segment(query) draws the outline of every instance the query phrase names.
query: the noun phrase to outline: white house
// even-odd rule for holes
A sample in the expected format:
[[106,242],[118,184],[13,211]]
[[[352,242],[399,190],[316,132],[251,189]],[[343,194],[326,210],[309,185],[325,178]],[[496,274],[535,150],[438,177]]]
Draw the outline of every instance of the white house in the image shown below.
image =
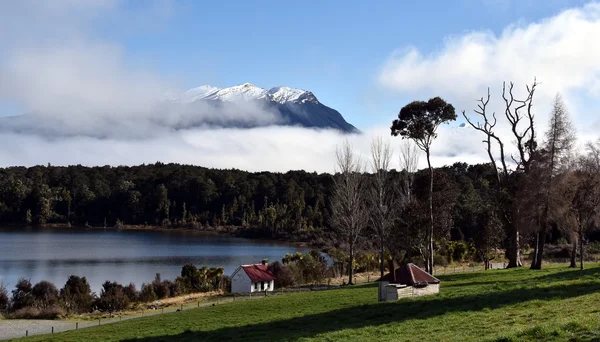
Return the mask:
[[379,292],[380,300],[387,301],[397,300],[401,298],[434,294],[439,293],[440,280],[431,275],[412,263],[408,263],[395,269],[393,273],[391,272],[378,279],[379,283]]
[[239,266],[234,272],[231,277],[231,289],[232,293],[240,293],[272,291],[274,290],[274,280],[276,279],[272,273],[268,269],[266,262],[261,264],[245,265]]

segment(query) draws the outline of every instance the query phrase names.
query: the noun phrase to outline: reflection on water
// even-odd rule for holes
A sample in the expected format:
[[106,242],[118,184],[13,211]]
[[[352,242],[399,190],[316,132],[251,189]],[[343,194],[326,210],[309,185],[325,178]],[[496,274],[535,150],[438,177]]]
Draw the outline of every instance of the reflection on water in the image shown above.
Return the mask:
[[182,231],[130,231],[66,229],[57,230],[39,229],[0,229],[0,277],[12,290],[19,277],[29,278],[34,283],[43,280],[52,281],[57,287],[61,288],[70,275],[86,276],[94,291],[98,292],[105,279],[126,284],[133,281],[139,288],[143,282],[151,282],[156,273],[161,273],[162,279],[175,279],[180,273],[182,266],[187,263],[212,267],[223,267],[226,274],[230,274],[241,264],[256,263],[263,259],[278,260],[287,253],[307,250],[293,245]]

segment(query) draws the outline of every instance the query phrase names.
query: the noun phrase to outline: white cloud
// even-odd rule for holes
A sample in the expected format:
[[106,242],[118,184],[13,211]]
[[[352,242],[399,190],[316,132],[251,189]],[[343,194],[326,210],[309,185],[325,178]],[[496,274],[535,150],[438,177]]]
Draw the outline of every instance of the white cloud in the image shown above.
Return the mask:
[[[157,100],[175,85],[152,70],[130,66],[121,47],[94,37],[91,23],[105,13],[119,11],[120,1],[81,2],[64,0],[38,6],[38,2],[0,2],[0,81],[0,98],[17,104],[28,111],[37,113],[36,122],[13,122],[5,125],[0,133],[0,166],[45,164],[130,165],[160,161],[186,163],[210,167],[281,171],[304,169],[309,171],[330,172],[334,170],[334,150],[347,136],[363,157],[368,157],[371,137],[376,134],[389,137],[389,126],[368,128],[363,135],[344,136],[334,131],[271,126],[251,129],[214,129],[202,128],[175,130],[169,127],[188,127],[200,118],[219,123],[230,121],[267,124],[276,122],[275,115],[264,108],[232,105],[224,108],[203,107],[189,108],[157,106]],[[459,109],[474,108],[474,100],[484,94],[487,86],[492,86],[494,108],[500,104],[499,87],[503,80],[513,80],[519,88],[537,76],[542,83],[536,104],[539,121],[545,122],[551,100],[558,91],[562,92],[572,112],[578,115],[583,98],[595,98],[600,90],[600,47],[589,40],[600,34],[600,4],[570,10],[538,23],[509,27],[499,36],[485,31],[447,38],[443,49],[428,56],[413,48],[397,52],[385,64],[379,78],[380,83],[402,93],[443,95]],[[433,165],[440,166],[460,161],[471,163],[488,162],[480,137],[470,129],[443,126],[433,146]],[[397,147],[402,139],[390,137],[393,146]],[[16,30],[25,25],[31,26],[26,30]],[[421,157],[420,166],[425,167],[425,159]]]
[[[600,45],[596,44],[594,38],[600,36],[600,3],[590,3],[582,7],[565,10],[554,16],[537,22],[513,24],[505,28],[499,36],[487,30],[447,37],[441,50],[427,55],[412,47],[394,52],[381,69],[378,80],[381,85],[392,90],[409,94],[440,95],[453,103],[458,110],[466,109],[473,119],[472,109],[476,107],[476,100],[486,94],[487,87],[491,88],[492,98],[488,110],[497,112],[502,119],[504,109],[502,95],[502,81],[515,82],[515,92],[519,97],[524,94],[526,84],[531,84],[535,76],[540,84],[535,96],[534,108],[540,141],[548,120],[552,102],[557,92],[561,94],[576,124],[582,143],[597,134],[589,123],[596,120],[600,94]],[[506,124],[499,124],[498,129],[508,145],[513,139]],[[481,136],[477,135],[477,139],[467,136],[459,138],[478,142],[482,152]]]

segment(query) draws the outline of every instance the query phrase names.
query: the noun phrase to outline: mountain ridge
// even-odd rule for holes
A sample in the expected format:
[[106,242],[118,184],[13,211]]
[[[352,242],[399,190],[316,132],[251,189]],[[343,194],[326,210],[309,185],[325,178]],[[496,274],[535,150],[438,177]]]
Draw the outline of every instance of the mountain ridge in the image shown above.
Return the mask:
[[270,109],[279,113],[282,121],[276,125],[288,126],[300,126],[310,128],[334,129],[349,133],[361,133],[356,127],[346,121],[344,117],[336,110],[321,103],[311,91],[283,86],[278,86],[270,88],[261,88],[251,83],[244,83],[233,87],[220,88],[209,85],[204,85],[189,89],[178,96],[173,96],[171,100],[178,103],[192,104],[204,101],[230,102],[239,104],[245,102],[252,102],[261,103]]

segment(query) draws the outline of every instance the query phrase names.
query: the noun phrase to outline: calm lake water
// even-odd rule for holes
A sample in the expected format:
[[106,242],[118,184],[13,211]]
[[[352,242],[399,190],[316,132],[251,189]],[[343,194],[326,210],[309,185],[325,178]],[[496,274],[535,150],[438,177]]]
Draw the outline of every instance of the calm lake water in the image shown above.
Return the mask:
[[52,281],[58,288],[62,287],[70,275],[86,276],[93,290],[99,293],[102,284],[106,279],[125,284],[133,281],[139,289],[143,282],[152,282],[156,273],[160,273],[162,278],[174,280],[180,273],[182,265],[192,262],[198,266],[222,267],[229,276],[240,264],[259,263],[262,259],[279,260],[287,253],[308,251],[308,249],[286,244],[183,231],[129,231],[66,229],[0,228],[0,278],[12,290],[20,277],[29,278],[33,284],[41,280]]

